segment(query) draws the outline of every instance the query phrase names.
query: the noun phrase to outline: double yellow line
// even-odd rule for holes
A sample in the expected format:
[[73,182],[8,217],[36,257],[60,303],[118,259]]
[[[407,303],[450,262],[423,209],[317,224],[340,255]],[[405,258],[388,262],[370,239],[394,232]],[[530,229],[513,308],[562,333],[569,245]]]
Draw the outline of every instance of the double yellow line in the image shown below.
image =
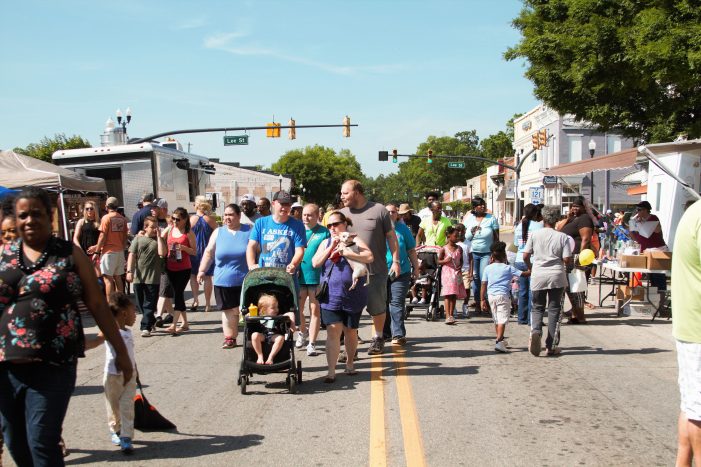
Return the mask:
[[[406,465],[410,467],[424,467],[426,463],[419,423],[409,377],[406,370],[406,353],[404,349],[400,349],[394,355],[394,360],[396,371],[396,382],[402,429]],[[384,382],[382,376],[383,360],[382,356],[377,356],[372,359],[371,374],[371,412],[369,466],[374,467],[383,467],[387,465],[385,412],[384,403]]]

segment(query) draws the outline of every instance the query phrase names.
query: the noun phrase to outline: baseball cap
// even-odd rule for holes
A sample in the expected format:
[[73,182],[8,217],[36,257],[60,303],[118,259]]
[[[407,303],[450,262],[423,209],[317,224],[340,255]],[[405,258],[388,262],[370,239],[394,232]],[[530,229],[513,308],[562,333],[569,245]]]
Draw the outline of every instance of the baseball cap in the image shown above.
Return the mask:
[[642,208],[647,210],[650,211],[652,210],[651,204],[647,201],[643,201],[637,204],[636,205],[637,208]]
[[256,202],[255,196],[253,194],[247,193],[249,194],[245,194],[241,197],[240,202],[242,203],[246,201]]
[[300,208],[304,207],[298,202],[296,202],[292,204],[291,208]]
[[142,200],[144,202],[148,202],[150,203],[154,201],[154,197],[153,193],[148,193],[143,195]]
[[156,207],[164,209],[168,209],[168,204],[166,200],[162,198],[157,198],[153,203]]
[[399,205],[398,214],[402,215],[408,213],[412,212],[412,210],[409,205],[408,203],[403,203]]
[[112,196],[110,197],[108,197],[106,201],[106,206],[117,209],[116,208],[119,206],[119,202],[117,198]]
[[286,191],[282,190],[280,191],[279,191],[274,194],[273,201],[277,201],[283,204],[290,204],[292,203],[292,199],[291,194]]

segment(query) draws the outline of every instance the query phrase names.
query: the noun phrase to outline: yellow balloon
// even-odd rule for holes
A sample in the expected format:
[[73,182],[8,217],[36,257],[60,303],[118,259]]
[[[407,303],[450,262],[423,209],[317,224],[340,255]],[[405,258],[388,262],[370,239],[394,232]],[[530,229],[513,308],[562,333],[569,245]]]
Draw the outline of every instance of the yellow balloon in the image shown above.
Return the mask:
[[579,254],[579,261],[580,265],[585,266],[589,265],[590,264],[594,261],[595,257],[595,256],[594,252],[590,249],[583,249]]

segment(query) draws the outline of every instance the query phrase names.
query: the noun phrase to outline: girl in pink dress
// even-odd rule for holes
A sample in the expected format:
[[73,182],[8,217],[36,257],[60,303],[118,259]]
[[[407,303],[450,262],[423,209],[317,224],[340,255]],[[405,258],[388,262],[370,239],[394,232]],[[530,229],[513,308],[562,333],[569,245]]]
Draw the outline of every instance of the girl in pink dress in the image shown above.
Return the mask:
[[455,324],[454,312],[457,299],[464,299],[466,296],[466,291],[462,279],[462,271],[463,252],[461,247],[457,243],[459,240],[459,230],[451,226],[446,229],[446,235],[448,242],[442,249],[439,254],[438,263],[442,265],[441,280],[441,294],[444,298],[444,302],[446,314],[446,324],[451,325]]

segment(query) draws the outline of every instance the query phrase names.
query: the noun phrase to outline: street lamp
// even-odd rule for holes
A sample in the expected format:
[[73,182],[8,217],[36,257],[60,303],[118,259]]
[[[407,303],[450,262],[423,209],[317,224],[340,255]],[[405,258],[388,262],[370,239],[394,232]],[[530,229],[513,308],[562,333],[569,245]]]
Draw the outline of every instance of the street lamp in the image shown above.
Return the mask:
[[130,123],[132,118],[131,110],[128,106],[125,112],[126,114],[126,118],[124,118],[120,109],[116,109],[116,113],[117,122],[122,128],[126,133],[126,126]]
[[279,191],[282,191],[282,182],[283,178],[282,174],[279,174],[278,178],[279,180]]
[[[592,170],[590,173],[590,201],[593,206],[594,204],[594,173]],[[588,144],[589,154],[590,152],[590,158],[593,158],[595,153],[596,148],[596,144],[592,137]]]

